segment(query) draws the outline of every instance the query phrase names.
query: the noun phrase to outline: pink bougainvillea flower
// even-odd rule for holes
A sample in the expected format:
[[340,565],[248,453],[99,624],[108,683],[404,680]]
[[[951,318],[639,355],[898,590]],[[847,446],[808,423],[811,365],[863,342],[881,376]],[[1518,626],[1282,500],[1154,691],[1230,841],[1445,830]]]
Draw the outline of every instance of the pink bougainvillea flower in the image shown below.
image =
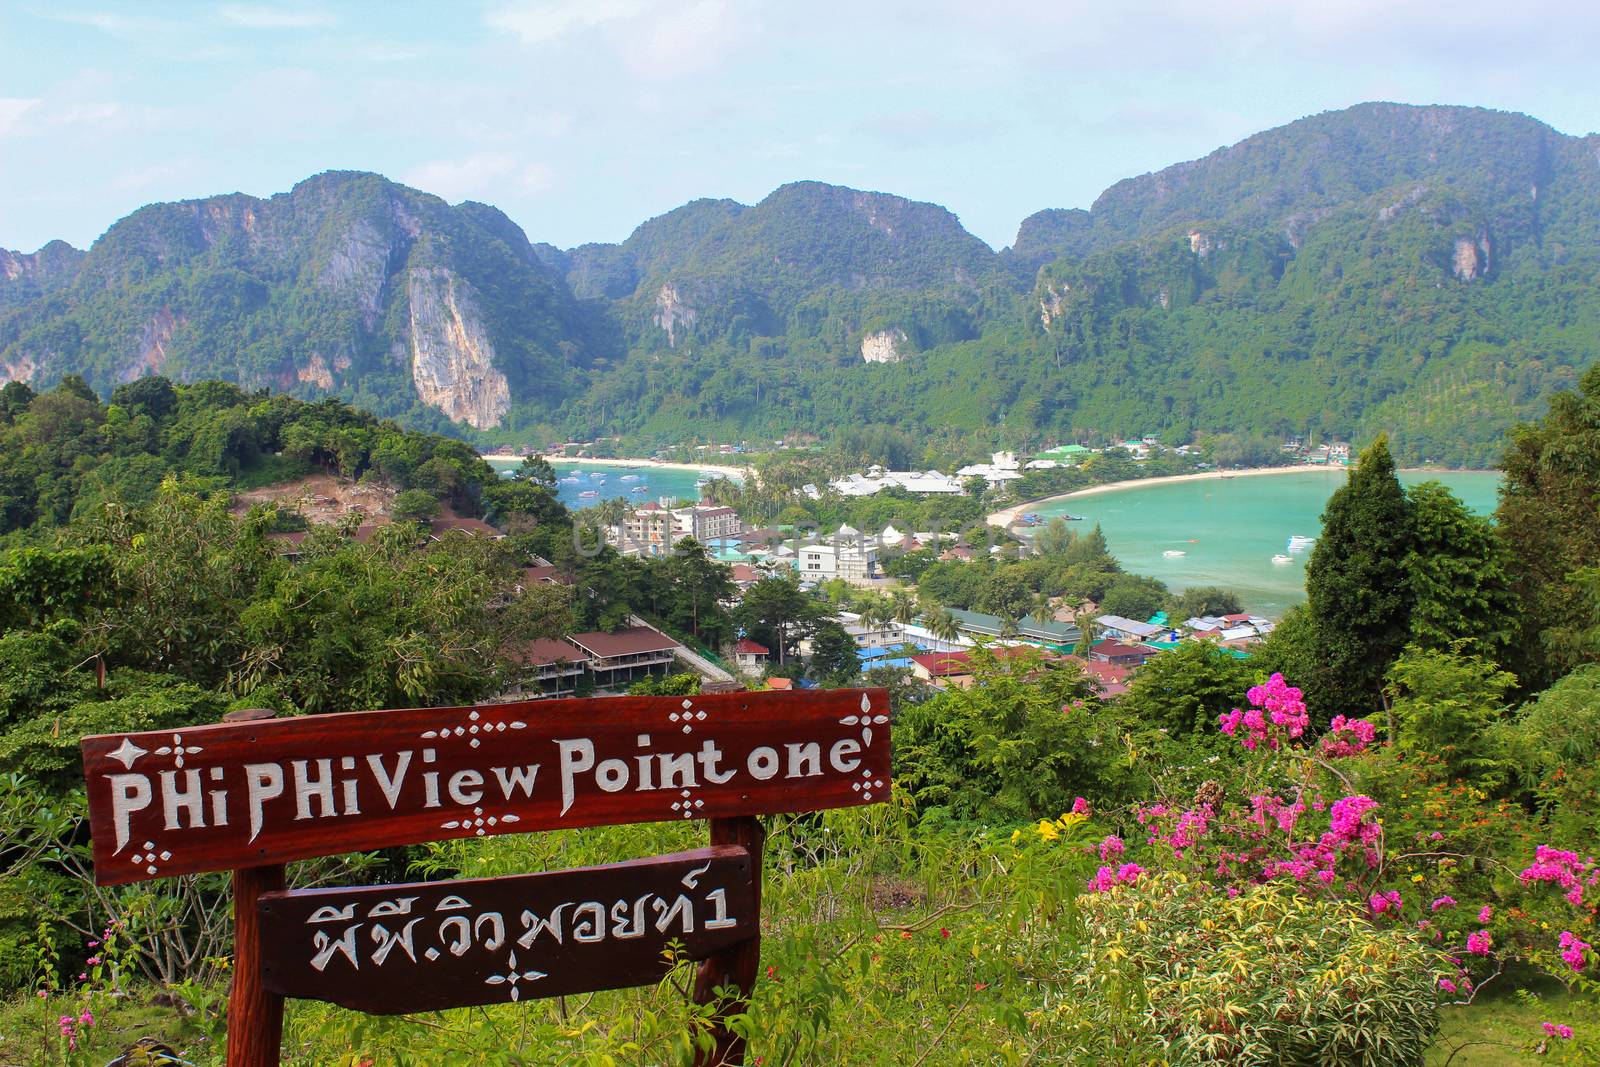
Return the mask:
[[1488,930],[1480,930],[1468,935],[1466,946],[1468,951],[1477,955],[1488,955],[1492,945],[1492,938]]
[[1448,907],[1452,907],[1456,904],[1455,900],[1447,895],[1436,898],[1431,905],[1431,910],[1435,912]]

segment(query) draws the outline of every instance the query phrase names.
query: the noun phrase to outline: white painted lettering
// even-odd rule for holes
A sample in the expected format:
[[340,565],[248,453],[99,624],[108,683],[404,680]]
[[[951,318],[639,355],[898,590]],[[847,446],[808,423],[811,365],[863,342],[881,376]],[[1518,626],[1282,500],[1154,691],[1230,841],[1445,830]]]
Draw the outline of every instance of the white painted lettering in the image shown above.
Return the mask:
[[847,738],[837,741],[830,749],[829,760],[831,765],[837,772],[848,773],[857,769],[860,765],[860,759],[849,758],[861,751],[860,743],[852,738]]
[[468,769],[455,772],[448,781],[448,792],[453,802],[465,806],[477,804],[483,797],[482,787],[484,780],[483,775],[475,770]]
[[153,798],[149,779],[144,774],[116,774],[109,776],[112,793],[112,807],[115,831],[115,852],[119,854],[129,841],[129,824],[131,813],[147,808]]
[[630,775],[627,765],[622,759],[608,759],[599,763],[596,772],[596,781],[600,788],[607,792],[616,792],[626,787],[629,781]]
[[701,749],[696,757],[699,762],[702,775],[710,782],[714,784],[722,784],[734,777],[735,770],[722,771],[717,768],[723,755],[713,741],[708,739],[703,744]]
[[250,841],[254,841],[259,834],[263,823],[263,810],[265,802],[283,795],[283,767],[275,763],[246,765],[245,770],[248,787],[247,796],[250,815]]
[[[187,811],[190,828],[204,828],[203,790],[199,770],[191,769],[184,771],[162,771],[160,775],[165,829],[172,830],[183,829],[180,814]],[[181,772],[185,787],[180,791],[177,782]]]
[[772,747],[761,746],[752,750],[747,761],[747,769],[752,776],[759,780],[767,780],[773,777],[778,773],[780,766],[780,758],[778,754]]
[[662,753],[658,755],[662,789],[694,788],[698,786],[694,773],[695,760],[693,752],[674,755]]
[[786,743],[788,758],[788,768],[785,775],[788,779],[806,776],[817,776],[822,775],[820,745],[816,742],[804,743]]
[[403,781],[412,756],[410,749],[398,752],[395,769],[392,775],[384,768],[381,754],[372,754],[367,756],[367,763],[390,809],[394,809],[398,801]]
[[565,815],[572,805],[575,796],[574,775],[593,769],[595,758],[594,743],[588,739],[556,740],[559,752],[563,803],[560,814]]
[[[290,762],[293,774],[296,808],[295,821],[335,815],[334,798],[334,785],[331,759],[317,759],[316,763],[318,774],[315,778],[307,773],[312,761],[298,760]],[[311,803],[314,799],[320,812],[314,817],[311,812]]]
[[527,797],[531,798],[540,764],[529,764],[524,766],[511,768],[499,767],[492,768],[492,772],[497,780],[505,799],[510,800],[514,792],[520,789]]

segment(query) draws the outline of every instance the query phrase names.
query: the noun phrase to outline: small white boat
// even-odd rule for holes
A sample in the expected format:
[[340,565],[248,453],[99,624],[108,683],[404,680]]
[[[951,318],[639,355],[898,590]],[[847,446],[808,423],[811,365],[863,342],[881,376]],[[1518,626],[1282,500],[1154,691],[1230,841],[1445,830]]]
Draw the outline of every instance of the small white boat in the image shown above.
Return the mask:
[[621,476],[620,480],[624,482],[636,482],[642,479],[641,475],[628,474]]
[[646,493],[648,490],[646,486],[640,485],[631,486],[631,492],[636,493]]
[[576,485],[580,483],[581,478],[575,475],[570,475],[559,479],[560,484]]
[[1293,557],[1283,554],[1277,554],[1272,557],[1271,562],[1276,565],[1287,565],[1293,563]]
[[1172,549],[1163,551],[1163,556],[1167,558],[1183,557],[1187,553],[1183,550]]
[[600,495],[598,491],[592,490],[587,490],[578,494],[580,498],[598,498]]
[[1291,553],[1303,550],[1314,545],[1317,539],[1313,537],[1302,535],[1291,535],[1288,540],[1287,548]]

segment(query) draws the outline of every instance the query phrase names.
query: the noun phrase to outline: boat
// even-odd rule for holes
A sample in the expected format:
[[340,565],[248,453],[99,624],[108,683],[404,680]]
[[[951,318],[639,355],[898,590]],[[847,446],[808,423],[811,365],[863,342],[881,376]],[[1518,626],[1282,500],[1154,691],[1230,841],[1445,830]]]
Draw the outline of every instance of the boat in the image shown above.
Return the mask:
[[1289,552],[1293,553],[1304,550],[1314,545],[1317,539],[1313,537],[1302,535],[1291,535],[1288,540],[1287,547]]
[[1182,557],[1187,554],[1184,550],[1171,549],[1163,551],[1163,556],[1169,558]]
[[576,475],[570,475],[559,479],[560,484],[576,485],[580,483],[581,478]]
[[598,498],[600,495],[598,491],[592,490],[586,490],[577,494],[581,498]]
[[1293,562],[1293,557],[1283,554],[1277,554],[1272,557],[1271,562],[1276,565],[1286,565]]
[[621,476],[620,480],[624,482],[636,482],[642,480],[642,475],[629,474]]
[[631,492],[636,493],[644,493],[648,492],[648,487],[641,485],[636,485],[631,487]]

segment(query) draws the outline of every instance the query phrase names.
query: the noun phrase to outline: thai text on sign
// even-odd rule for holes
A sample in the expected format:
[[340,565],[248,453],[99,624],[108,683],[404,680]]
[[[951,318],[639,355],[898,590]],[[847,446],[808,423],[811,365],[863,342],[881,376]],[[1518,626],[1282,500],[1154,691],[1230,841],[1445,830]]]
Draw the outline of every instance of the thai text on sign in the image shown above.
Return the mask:
[[750,851],[733,845],[602,866],[520,876],[346,889],[307,890],[266,894],[259,902],[264,944],[263,981],[269,990],[287,996],[323,1000],[366,1012],[390,1014],[581,993],[655,982],[669,970],[669,946],[677,945],[681,958],[697,960],[756,935],[758,922]]
[[487,706],[350,713],[85,738],[82,743],[98,883],[111,884],[452,838],[582,826],[807,811],[885,800],[890,778],[888,707],[885,690],[843,690],[536,701]]

